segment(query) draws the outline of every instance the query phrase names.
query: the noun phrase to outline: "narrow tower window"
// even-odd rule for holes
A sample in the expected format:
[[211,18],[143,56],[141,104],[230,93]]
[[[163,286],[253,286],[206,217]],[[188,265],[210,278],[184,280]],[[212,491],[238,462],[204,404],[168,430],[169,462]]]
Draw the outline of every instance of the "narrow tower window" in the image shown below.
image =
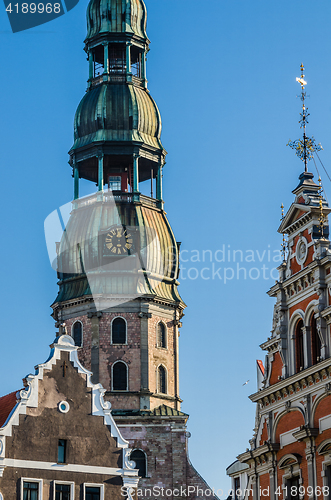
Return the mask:
[[82,324],[80,321],[76,321],[73,325],[72,330],[72,335],[76,346],[81,347],[82,345]]
[[112,374],[112,384],[113,390],[125,391],[128,390],[128,377],[127,368],[126,364],[120,361],[118,361],[113,365]]
[[296,326],[295,335],[295,339],[296,361],[296,372],[298,372],[304,368],[304,353],[303,332],[303,321],[299,320]]
[[311,317],[310,325],[311,327],[311,344],[312,360],[312,364],[316,364],[320,359],[321,351],[321,343],[319,335],[317,329],[316,320],[313,313]]
[[159,322],[157,326],[157,347],[165,348],[167,347],[166,336],[166,329],[165,325],[161,322]]
[[57,463],[66,463],[66,455],[67,441],[62,439],[59,439],[58,442],[58,458]]
[[166,371],[165,369],[161,364],[158,368],[157,378],[158,380],[158,392],[165,394],[167,393],[166,380]]
[[125,344],[126,342],[126,323],[124,319],[119,317],[113,320],[112,325],[112,344]]
[[138,476],[141,477],[146,477],[146,454],[141,450],[133,450],[130,456],[130,460],[132,460],[136,463],[135,468],[138,469]]

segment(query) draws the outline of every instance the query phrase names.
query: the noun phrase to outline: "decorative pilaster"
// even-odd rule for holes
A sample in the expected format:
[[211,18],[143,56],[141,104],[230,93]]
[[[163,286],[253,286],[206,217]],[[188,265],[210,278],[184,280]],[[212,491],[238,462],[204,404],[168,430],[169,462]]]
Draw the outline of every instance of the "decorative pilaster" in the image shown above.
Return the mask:
[[88,57],[89,63],[89,86],[91,86],[91,82],[93,78],[94,74],[93,61],[93,55],[92,51],[89,51]]
[[308,474],[308,484],[311,488],[312,489],[312,493],[308,498],[312,500],[315,498],[315,476],[314,472],[315,468],[315,447],[310,441],[305,445],[307,446],[305,451],[306,455]]
[[104,158],[103,154],[99,154],[98,157],[98,190],[99,192],[103,191],[104,179],[103,170],[103,166]]
[[131,47],[130,43],[127,43],[126,46],[126,67],[127,81],[132,81],[131,64]]
[[161,160],[158,165],[157,177],[156,182],[156,196],[159,201],[162,202],[163,198],[162,185],[162,178],[163,174],[162,173],[163,167],[163,163]]
[[103,43],[104,49],[104,67],[103,80],[106,81],[108,80],[109,68],[109,47],[108,42],[104,42],[106,43]]
[[74,164],[74,200],[77,200],[79,197],[79,169],[75,161]]
[[310,350],[310,327],[305,326],[302,328],[303,336],[303,340],[304,360],[304,368],[306,368],[309,366]]
[[145,87],[147,87],[146,69],[146,53],[145,50],[142,54],[141,65],[141,77],[143,81]]
[[270,485],[270,500],[275,500],[279,497],[274,496],[277,488],[277,475],[276,462],[273,461],[272,466],[268,471],[269,475]]
[[137,200],[137,196],[139,193],[139,166],[138,159],[139,161],[139,156],[138,154],[134,154],[133,157],[133,198],[136,202]]

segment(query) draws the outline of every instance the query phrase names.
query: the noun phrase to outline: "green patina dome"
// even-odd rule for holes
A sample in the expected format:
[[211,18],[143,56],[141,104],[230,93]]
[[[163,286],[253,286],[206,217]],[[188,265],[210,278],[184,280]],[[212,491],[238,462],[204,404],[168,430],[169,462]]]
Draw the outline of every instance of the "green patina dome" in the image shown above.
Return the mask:
[[147,39],[146,28],[146,16],[147,18],[146,8],[143,0],[91,0],[87,9],[87,38],[91,38],[99,34],[106,33],[124,33],[133,34],[145,39]]
[[130,85],[113,84],[111,85],[103,84],[90,89],[85,95],[79,105],[75,116],[74,125],[75,140],[73,150],[95,142],[104,141],[114,141],[141,142],[160,150],[164,150],[160,140],[161,132],[161,120],[159,111],[153,99],[145,89]]

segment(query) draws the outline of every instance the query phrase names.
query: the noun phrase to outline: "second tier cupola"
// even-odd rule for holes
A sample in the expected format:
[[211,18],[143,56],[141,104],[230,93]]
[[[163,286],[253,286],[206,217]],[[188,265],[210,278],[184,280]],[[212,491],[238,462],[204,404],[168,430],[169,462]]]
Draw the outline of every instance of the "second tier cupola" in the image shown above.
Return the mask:
[[79,198],[79,177],[96,183],[100,192],[106,186],[111,190],[133,193],[135,201],[139,201],[140,183],[148,181],[147,190],[151,192],[151,197],[156,199],[159,206],[162,206],[162,169],[166,153],[161,142],[161,119],[159,111],[147,88],[146,69],[146,55],[149,49],[149,40],[146,33],[146,8],[142,0],[91,0],[87,10],[87,36],[85,40],[85,48],[89,63],[89,74],[87,92],[79,104],[74,121],[74,144],[69,153],[75,181],[74,199]]

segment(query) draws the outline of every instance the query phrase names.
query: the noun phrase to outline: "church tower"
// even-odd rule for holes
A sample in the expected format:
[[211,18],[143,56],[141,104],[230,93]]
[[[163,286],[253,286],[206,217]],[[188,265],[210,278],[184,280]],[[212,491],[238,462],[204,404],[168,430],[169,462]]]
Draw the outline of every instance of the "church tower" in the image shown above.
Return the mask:
[[[54,319],[61,333],[71,334],[79,348],[79,359],[84,366],[93,372],[93,383],[100,382],[106,390],[105,399],[110,402],[116,423],[134,451],[131,457],[139,468],[142,486],[179,488],[199,486],[204,491],[208,486],[192,466],[187,455],[187,415],[180,411],[178,360],[179,329],[185,305],[178,292],[179,248],[163,208],[162,179],[166,153],[161,142],[161,119],[159,111],[147,88],[146,57],[150,42],[146,33],[146,9],[143,0],[91,0],[87,9],[87,34],[85,45],[89,67],[87,90],[77,109],[74,122],[74,143],[69,153],[74,181],[74,196],[71,213],[62,238],[57,247],[58,295],[52,306]],[[80,178],[98,186],[95,193],[84,198],[79,197]],[[196,498],[191,488],[190,498]]]
[[[238,456],[239,462],[228,467],[228,473],[232,478],[234,488],[238,490],[237,499],[272,500],[304,500],[320,498],[329,499],[331,494],[331,344],[330,336],[331,318],[331,253],[329,235],[328,215],[331,210],[319,184],[314,181],[313,174],[308,171],[308,161],[317,156],[321,146],[306,135],[308,113],[305,103],[306,95],[303,65],[302,74],[297,80],[301,86],[302,113],[300,122],[304,137],[289,144],[304,163],[304,171],[299,177],[299,183],[293,191],[294,201],[281,221],[278,231],[284,235],[283,262],[279,267],[279,278],[269,291],[269,296],[276,299],[271,335],[259,346],[267,353],[263,381],[259,384],[258,391],[249,397],[257,406],[254,435],[250,442],[250,448]],[[286,253],[285,234],[288,240]]]
[[[58,250],[59,295],[53,305],[55,319],[73,335],[81,347],[80,358],[93,373],[95,381],[100,381],[110,394],[113,408],[150,409],[165,404],[174,409],[180,409],[178,386],[178,329],[185,305],[178,293],[179,249],[163,208],[162,189],[162,171],[166,153],[161,143],[161,119],[158,109],[147,88],[146,71],[146,54],[150,47],[146,32],[146,6],[139,0],[125,2],[92,0],[88,6],[87,15],[88,30],[85,47],[89,63],[89,75],[87,92],[78,106],[74,123],[74,144],[69,153],[74,179],[74,196],[73,211]],[[79,200],[79,179],[85,179],[98,186],[96,194]],[[150,190],[149,196],[142,194],[141,190]]]

